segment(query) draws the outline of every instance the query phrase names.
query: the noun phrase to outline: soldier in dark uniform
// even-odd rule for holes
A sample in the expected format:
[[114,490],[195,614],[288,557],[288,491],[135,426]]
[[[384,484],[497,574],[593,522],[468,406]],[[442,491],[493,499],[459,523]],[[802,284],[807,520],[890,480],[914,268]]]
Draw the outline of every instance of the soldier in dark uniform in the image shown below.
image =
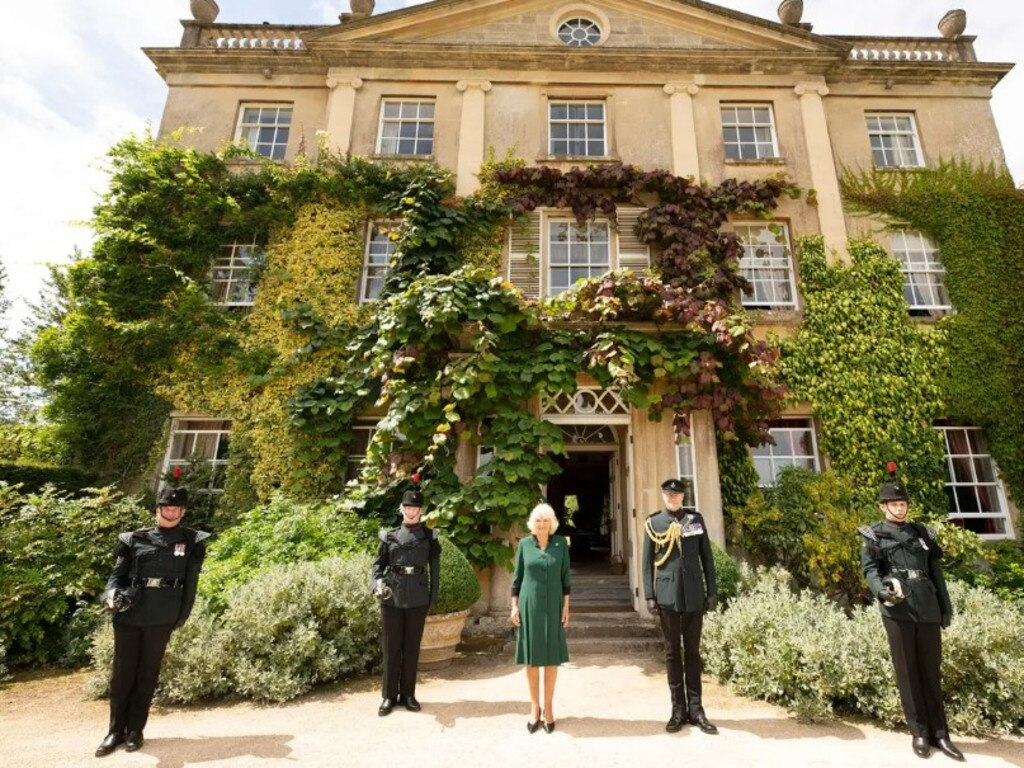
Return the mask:
[[861,561],[868,587],[878,600],[894,666],[903,711],[912,735],[912,749],[918,757],[927,758],[933,745],[953,759],[964,761],[963,755],[950,741],[941,688],[941,633],[952,621],[953,611],[941,567],[941,551],[933,531],[907,520],[909,497],[904,486],[895,481],[896,464],[889,462],[890,481],[882,484],[878,496],[879,506],[886,519],[858,529],[863,539]]
[[113,612],[114,658],[110,697],[110,725],[108,734],[96,751],[97,758],[108,755],[124,742],[127,752],[140,749],[164,653],[172,632],[187,620],[195,600],[199,574],[204,561],[207,533],[180,526],[188,500],[187,488],[165,488],[157,499],[156,526],[121,534],[118,541],[115,566],[102,598],[105,607]]
[[402,524],[396,528],[380,532],[380,542],[371,577],[371,589],[381,603],[382,619],[382,642],[384,662],[382,701],[378,711],[379,716],[387,716],[398,703],[410,711],[419,711],[421,707],[415,696],[419,652],[428,608],[437,599],[441,548],[437,532],[419,523],[424,497],[416,486],[402,495]]
[[[683,480],[671,479],[661,484],[665,509],[646,520],[643,556],[644,593],[648,611],[660,617],[665,646],[667,673],[672,702],[672,715],[666,726],[668,732],[677,732],[688,722],[697,725],[704,733],[715,734],[718,728],[708,720],[702,705],[702,693],[700,644],[704,612],[715,608],[717,601],[716,572],[708,533],[702,516],[698,512],[687,513],[682,510],[685,488]],[[682,640],[683,658],[679,652]]]

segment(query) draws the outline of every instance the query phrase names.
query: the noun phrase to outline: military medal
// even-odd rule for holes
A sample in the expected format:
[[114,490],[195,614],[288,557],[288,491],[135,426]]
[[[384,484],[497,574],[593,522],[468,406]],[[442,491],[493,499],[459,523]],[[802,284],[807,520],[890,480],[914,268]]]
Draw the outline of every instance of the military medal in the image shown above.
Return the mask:
[[179,557],[184,557],[186,554],[186,547],[185,543],[180,543],[175,545],[174,552],[174,556]]

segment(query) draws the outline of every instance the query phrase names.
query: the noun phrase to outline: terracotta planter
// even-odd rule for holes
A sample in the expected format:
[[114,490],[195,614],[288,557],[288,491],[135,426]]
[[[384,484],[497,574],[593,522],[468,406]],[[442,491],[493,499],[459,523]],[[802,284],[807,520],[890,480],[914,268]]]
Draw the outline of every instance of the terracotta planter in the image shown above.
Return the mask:
[[361,17],[370,16],[373,12],[375,5],[375,0],[350,0],[351,11],[354,16]]
[[803,0],[782,0],[778,8],[778,15],[781,22],[788,25],[795,25],[800,23],[804,8]]
[[448,666],[454,658],[469,611],[469,609],[452,613],[427,616],[423,637],[420,650],[419,664],[421,668],[430,669],[435,669]]
[[961,35],[965,31],[967,19],[965,10],[959,9],[954,9],[946,13],[939,22],[938,29],[945,38],[950,39],[955,39]]
[[211,23],[215,22],[219,14],[219,6],[215,0],[190,0],[191,11],[194,19],[204,23]]

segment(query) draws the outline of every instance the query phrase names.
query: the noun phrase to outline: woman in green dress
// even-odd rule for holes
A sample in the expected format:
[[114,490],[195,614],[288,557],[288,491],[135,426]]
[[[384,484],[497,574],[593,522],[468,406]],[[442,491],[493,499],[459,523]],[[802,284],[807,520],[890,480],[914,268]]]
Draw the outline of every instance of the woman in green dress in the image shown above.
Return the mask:
[[531,534],[520,541],[516,552],[510,621],[518,628],[515,659],[517,664],[525,664],[532,707],[527,729],[532,734],[541,726],[540,685],[540,667],[544,668],[543,728],[548,734],[555,730],[553,699],[558,666],[569,661],[565,630],[569,620],[570,572],[568,543],[564,537],[555,535],[558,525],[554,510],[546,504],[540,504],[532,510],[527,524]]

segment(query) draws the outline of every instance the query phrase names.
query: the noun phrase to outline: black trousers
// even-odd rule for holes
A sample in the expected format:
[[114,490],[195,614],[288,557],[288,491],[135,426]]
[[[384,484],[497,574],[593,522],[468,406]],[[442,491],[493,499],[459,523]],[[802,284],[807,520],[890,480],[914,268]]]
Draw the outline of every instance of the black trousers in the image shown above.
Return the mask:
[[679,612],[661,607],[660,620],[665,646],[666,670],[674,707],[683,707],[688,714],[694,715],[702,711],[702,694],[700,645],[703,620],[703,611]]
[[415,691],[420,648],[428,607],[412,608],[396,608],[384,605],[382,609],[382,643],[384,664],[382,697],[395,701],[399,696],[415,696]]
[[941,685],[941,631],[939,623],[924,623],[901,621],[883,617],[883,622],[887,635],[903,711],[912,736],[925,738],[949,736]]
[[132,626],[114,623],[114,659],[110,698],[110,732],[143,731],[147,722],[151,703],[158,681],[162,660],[174,625]]

